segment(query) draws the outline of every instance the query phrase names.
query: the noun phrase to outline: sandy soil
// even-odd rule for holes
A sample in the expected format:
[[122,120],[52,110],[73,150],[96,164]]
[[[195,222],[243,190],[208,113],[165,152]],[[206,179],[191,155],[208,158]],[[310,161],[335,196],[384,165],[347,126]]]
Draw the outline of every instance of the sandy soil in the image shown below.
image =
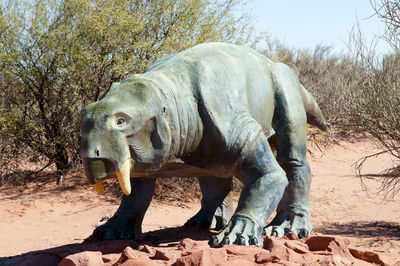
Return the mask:
[[[309,160],[313,175],[311,195],[312,217],[315,232],[319,233],[345,236],[349,238],[352,246],[391,253],[400,261],[400,195],[391,201],[383,200],[382,194],[375,194],[380,186],[379,176],[384,169],[393,165],[391,158],[386,155],[368,159],[362,173],[370,178],[364,178],[364,187],[355,173],[354,163],[363,156],[371,154],[377,150],[371,141],[363,141],[358,143],[341,142],[321,151],[315,146],[310,147]],[[66,179],[62,188],[53,182],[30,184],[24,187],[3,187],[0,191],[0,257],[12,256],[32,251],[45,249],[73,243],[80,243],[91,234],[98,221],[104,216],[112,215],[120,203],[107,196],[98,196],[89,185],[77,185]],[[199,199],[195,199],[193,203],[161,202],[153,201],[145,217],[143,228],[144,232],[180,226],[200,209]]]

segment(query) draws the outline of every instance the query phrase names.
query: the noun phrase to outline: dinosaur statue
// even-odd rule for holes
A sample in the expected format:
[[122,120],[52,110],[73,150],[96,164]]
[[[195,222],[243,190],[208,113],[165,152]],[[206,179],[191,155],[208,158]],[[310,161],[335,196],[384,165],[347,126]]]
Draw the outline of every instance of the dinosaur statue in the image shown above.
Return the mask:
[[[252,49],[236,45],[220,43],[205,43],[159,60],[141,74],[133,75],[121,82],[115,82],[99,101],[91,104],[82,110],[82,129],[81,154],[86,174],[90,182],[99,193],[103,193],[103,179],[117,178],[124,195],[120,207],[108,222],[94,230],[93,236],[99,239],[111,239],[140,238],[143,218],[152,198],[157,177],[197,177],[202,191],[201,209],[196,215],[187,221],[187,225],[213,227],[221,231],[210,239],[210,245],[216,247],[225,244],[262,245],[262,233],[280,237],[291,231],[301,237],[307,237],[311,231],[309,194],[311,179],[310,169],[306,159],[306,122],[323,130],[327,130],[327,124],[314,98],[300,83],[294,72],[285,64],[275,63]],[[244,185],[236,211],[232,210],[232,176],[237,177]],[[272,222],[265,226],[267,220],[276,208],[278,212]],[[273,138],[276,155],[271,151],[270,142]]]

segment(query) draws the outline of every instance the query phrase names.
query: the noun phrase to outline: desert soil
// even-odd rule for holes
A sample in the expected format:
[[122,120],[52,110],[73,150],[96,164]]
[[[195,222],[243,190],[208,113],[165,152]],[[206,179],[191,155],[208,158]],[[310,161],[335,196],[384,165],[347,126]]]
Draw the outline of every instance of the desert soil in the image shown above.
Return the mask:
[[[395,162],[386,154],[367,160],[362,170],[363,183],[356,174],[354,163],[362,157],[378,151],[372,141],[364,140],[353,143],[343,142],[337,143],[321,150],[315,145],[310,145],[308,156],[313,176],[311,191],[312,222],[314,226],[314,234],[325,234],[348,237],[351,246],[392,254],[398,262],[400,258],[400,195],[391,200],[384,199],[382,193],[376,194],[380,187],[380,175],[384,169],[393,166]],[[45,183],[31,183],[22,187],[1,187],[0,194],[0,262],[10,256],[76,243],[81,243],[90,235],[100,219],[113,214],[120,204],[109,195],[98,196],[86,182],[76,185],[76,181],[65,179],[62,188],[53,181]],[[171,228],[179,228],[200,209],[200,199],[195,198],[192,202],[167,202],[153,201],[146,214],[143,224],[143,232],[156,231],[164,233]]]

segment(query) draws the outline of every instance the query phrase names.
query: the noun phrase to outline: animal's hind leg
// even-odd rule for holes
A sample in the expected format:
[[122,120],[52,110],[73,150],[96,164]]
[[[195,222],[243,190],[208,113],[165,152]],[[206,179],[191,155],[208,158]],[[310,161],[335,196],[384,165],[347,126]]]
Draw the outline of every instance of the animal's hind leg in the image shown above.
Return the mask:
[[277,97],[276,114],[274,118],[274,128],[276,132],[276,137],[277,159],[281,167],[285,170],[289,183],[277,208],[277,213],[272,222],[267,225],[266,230],[267,235],[275,235],[279,237],[292,231],[300,237],[307,237],[312,229],[312,225],[310,219],[310,203],[309,196],[310,192],[311,176],[310,168],[306,159],[307,144],[306,143],[306,115],[301,101],[298,97],[297,88],[298,83],[297,78],[290,79],[286,69],[281,70],[275,74],[275,79],[280,89],[281,94]]
[[308,236],[312,229],[312,225],[310,219],[310,205],[309,198],[311,179],[311,174],[309,166],[305,158],[305,144],[291,144],[290,147],[284,147],[291,142],[281,142],[278,146],[278,162],[285,171],[288,178],[289,183],[285,190],[284,194],[277,208],[277,213],[272,222],[267,225],[266,232],[269,235],[275,235],[280,237],[292,230],[299,238]]
[[233,186],[232,184],[233,178],[220,178],[212,176],[198,177],[198,179],[203,196],[202,198],[200,211],[186,222],[185,225],[201,226],[207,228],[213,228],[219,230],[226,226],[234,212],[233,207],[232,190]]

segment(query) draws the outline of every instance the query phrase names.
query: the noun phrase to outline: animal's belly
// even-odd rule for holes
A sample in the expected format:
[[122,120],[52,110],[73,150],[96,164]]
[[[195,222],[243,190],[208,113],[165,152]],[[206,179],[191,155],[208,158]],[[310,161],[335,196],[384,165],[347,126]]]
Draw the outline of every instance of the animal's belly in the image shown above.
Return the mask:
[[[203,168],[187,164],[183,162],[174,162],[165,164],[158,170],[150,174],[144,176],[151,177],[190,177],[211,176],[215,176],[223,178],[231,177],[232,175],[229,170],[222,166],[219,168],[212,167],[211,169]],[[133,177],[143,177],[143,175],[133,175]]]

